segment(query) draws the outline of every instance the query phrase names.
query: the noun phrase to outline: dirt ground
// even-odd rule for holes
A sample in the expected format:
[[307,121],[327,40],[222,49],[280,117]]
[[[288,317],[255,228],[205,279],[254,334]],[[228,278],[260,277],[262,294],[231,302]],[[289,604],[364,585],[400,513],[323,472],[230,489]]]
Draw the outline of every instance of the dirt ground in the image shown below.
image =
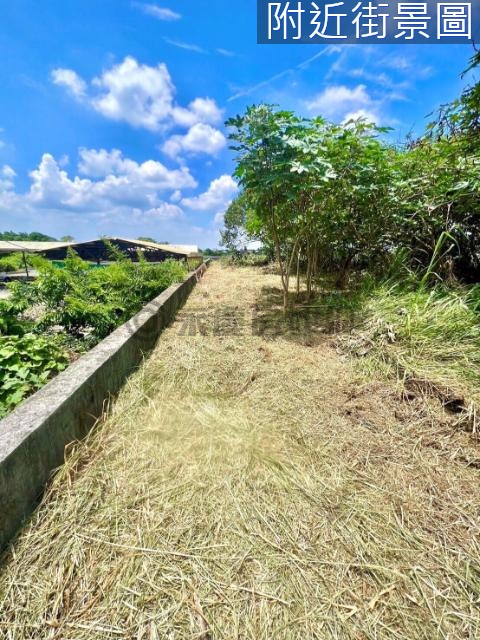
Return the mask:
[[139,371],[131,377],[104,423],[83,443],[70,447],[66,465],[57,475],[43,503],[4,556],[0,571],[0,637],[7,639],[223,639],[227,640],[338,639],[480,639],[480,456],[477,444],[437,402],[404,390],[377,370],[338,351],[332,330],[302,315],[285,321],[279,308],[279,278],[261,270],[214,265]]

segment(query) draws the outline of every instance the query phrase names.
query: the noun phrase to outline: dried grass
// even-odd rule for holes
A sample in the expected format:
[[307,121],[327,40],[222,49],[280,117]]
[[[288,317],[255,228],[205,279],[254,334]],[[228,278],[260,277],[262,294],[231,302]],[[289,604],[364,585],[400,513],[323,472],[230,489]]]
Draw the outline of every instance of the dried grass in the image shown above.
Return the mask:
[[[476,445],[465,433],[457,431],[438,403],[409,393],[408,399],[378,371],[366,376],[338,356],[318,327],[308,336],[293,332],[269,337],[252,335],[247,322],[252,310],[262,313],[275,317],[275,293],[279,278],[253,269],[235,269],[214,265],[191,297],[179,321],[166,331],[156,350],[124,388],[105,423],[83,443],[71,450],[39,510],[6,554],[0,578],[0,637],[10,640],[31,639],[250,639],[254,640],[480,638],[479,470],[468,464],[479,453]],[[213,335],[215,309],[226,305],[246,314],[242,335]],[[204,335],[185,335],[184,319],[191,313],[201,313]]]

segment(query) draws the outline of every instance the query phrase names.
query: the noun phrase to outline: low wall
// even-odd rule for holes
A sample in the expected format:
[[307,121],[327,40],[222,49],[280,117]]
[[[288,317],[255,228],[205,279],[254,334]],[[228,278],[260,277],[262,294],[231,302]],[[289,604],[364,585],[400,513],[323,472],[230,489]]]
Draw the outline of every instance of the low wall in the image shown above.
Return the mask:
[[84,437],[102,414],[105,401],[120,389],[125,380],[140,363],[145,353],[153,348],[162,330],[170,323],[178,309],[183,305],[197,282],[207,268],[205,263],[182,283],[171,286],[144,308],[128,322],[117,329],[89,352],[62,372],[0,422],[0,550],[5,546],[36,506],[53,471],[63,463],[65,446]]

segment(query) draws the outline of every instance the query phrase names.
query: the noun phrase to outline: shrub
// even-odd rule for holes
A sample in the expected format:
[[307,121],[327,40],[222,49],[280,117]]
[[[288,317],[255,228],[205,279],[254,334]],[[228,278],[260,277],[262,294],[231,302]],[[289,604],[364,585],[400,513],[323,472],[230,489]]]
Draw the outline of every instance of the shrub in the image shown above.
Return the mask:
[[24,269],[24,262],[23,257],[21,253],[12,253],[14,254],[7,255],[0,258],[0,272],[4,272],[9,273],[17,271]]
[[[169,261],[159,264],[149,264],[142,258],[139,263],[133,263],[123,256],[115,256],[120,260],[104,268],[94,268],[88,263],[82,260],[72,251],[60,268],[43,259],[36,260],[35,265],[39,272],[39,278],[33,283],[18,282],[10,285],[12,300],[0,302],[0,417],[5,415],[27,396],[45,384],[49,378],[68,365],[68,351],[82,352],[91,347],[140,310],[143,305],[151,300],[172,284],[183,280],[186,274],[184,266],[176,261]],[[23,314],[33,304],[42,314],[36,322],[26,320]],[[57,335],[37,335],[46,332]]]
[[27,305],[17,302],[17,303],[9,301],[0,301],[0,336],[10,335],[21,336],[27,331],[31,323],[22,320],[18,317],[25,309]]
[[62,269],[49,264],[40,266],[38,279],[31,287],[34,301],[45,306],[47,310],[39,321],[39,326],[43,329],[56,325],[62,326],[69,335],[79,338],[88,338],[91,344],[107,336],[111,331],[137,313],[143,305],[151,300],[173,283],[182,281],[186,274],[184,266],[176,261],[169,261],[159,264],[151,264],[142,259],[139,263],[134,263],[126,258],[105,267],[92,269],[90,265],[70,251]]
[[68,363],[67,354],[51,339],[45,338],[28,333],[22,336],[12,336],[0,337],[0,417],[4,416],[27,396],[44,385],[52,375],[64,369]]

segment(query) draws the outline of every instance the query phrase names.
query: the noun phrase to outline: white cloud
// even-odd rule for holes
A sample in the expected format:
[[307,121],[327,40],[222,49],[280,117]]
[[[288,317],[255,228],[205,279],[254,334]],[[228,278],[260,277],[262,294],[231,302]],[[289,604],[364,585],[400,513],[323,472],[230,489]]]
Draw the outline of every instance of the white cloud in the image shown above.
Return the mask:
[[207,191],[195,197],[182,199],[181,204],[191,209],[201,211],[209,211],[217,215],[223,213],[227,208],[233,199],[238,190],[238,185],[230,175],[223,175],[212,181]]
[[401,55],[393,55],[385,57],[381,61],[380,66],[384,66],[397,71],[407,71],[411,69],[413,64],[411,59]]
[[127,173],[132,171],[138,165],[133,161],[128,159],[124,159],[120,150],[116,149],[109,151],[102,149],[98,150],[92,149],[80,148],[79,152],[80,160],[78,167],[79,172],[84,175],[96,178],[100,177],[104,177],[111,174]]
[[77,98],[80,98],[84,96],[87,88],[86,82],[73,70],[64,68],[56,68],[51,73],[51,78],[54,84],[65,87],[71,95]]
[[[123,235],[127,237],[146,235],[174,243],[199,244],[204,247],[219,245],[218,229],[213,220],[221,221],[223,213],[239,188],[228,174],[212,181],[207,191],[195,197],[181,199],[181,188],[196,185],[186,169],[169,172],[169,177],[165,178],[166,167],[152,160],[141,163],[125,158],[119,150],[91,150],[81,149],[79,163],[86,170],[104,174],[109,166],[113,172],[97,179],[68,174],[51,154],[44,154],[37,168],[30,173],[31,185],[25,192],[19,193],[14,190],[15,170],[7,164],[0,168],[0,220],[5,227],[11,220],[11,215],[14,210],[16,228],[37,228],[47,233],[59,236],[73,232],[79,240],[102,235]],[[194,211],[210,211],[212,217],[206,226],[200,226],[191,219]],[[193,210],[187,215],[186,207]],[[175,184],[180,186],[173,190]]]
[[[46,232],[59,235],[71,232],[73,227],[88,230],[88,236],[122,234],[134,237],[143,234],[175,242],[217,246],[218,232],[213,220],[221,221],[222,215],[239,189],[232,176],[224,175],[212,181],[208,189],[196,196],[182,199],[182,190],[198,186],[186,167],[170,170],[157,161],[150,160],[140,163],[125,157],[120,150],[90,149],[81,148],[79,152],[79,175],[69,174],[50,153],[44,154],[38,166],[30,173],[31,183],[25,193],[17,193],[14,189],[15,170],[7,164],[0,168],[0,220],[5,219],[5,225],[14,209],[17,223],[29,228],[40,228]],[[195,226],[189,217],[196,211],[211,213],[211,220],[206,228]]]
[[144,215],[151,218],[168,219],[172,219],[179,218],[183,216],[183,211],[180,207],[173,204],[167,203],[160,203],[162,204],[154,208],[148,210],[144,212]]
[[168,8],[160,7],[158,5],[147,3],[134,2],[133,5],[139,9],[144,13],[159,20],[166,21],[174,21],[178,20],[182,17],[179,13]]
[[230,102],[242,97],[246,97],[262,89],[264,90],[277,81],[287,76],[290,76],[302,71],[317,59],[325,55],[330,55],[341,52],[341,48],[336,45],[330,45],[323,48],[317,53],[293,67],[282,70],[269,78],[251,86],[237,89],[233,95],[228,98],[229,103]]
[[379,115],[373,112],[366,109],[358,109],[358,110],[347,113],[342,120],[342,124],[345,124],[350,121],[355,121],[360,119],[365,121],[369,123],[379,124],[380,120]]
[[363,119],[370,123],[381,124],[393,124],[394,120],[385,113],[385,107],[394,100],[401,100],[405,99],[402,95],[389,92],[381,94],[380,97],[372,97],[363,83],[352,88],[342,85],[331,85],[306,104],[307,108],[312,112],[317,113],[335,121],[344,124],[350,120]]
[[218,48],[217,47],[216,52],[223,56],[228,57],[234,57],[236,56],[235,52],[222,48]]
[[219,211],[214,217],[214,225],[218,226],[219,227],[223,227],[225,218],[225,211]]
[[164,41],[171,45],[181,49],[194,52],[203,54],[207,53],[203,48],[195,44],[182,41],[176,40],[166,37],[164,37]]
[[220,131],[207,124],[197,123],[184,135],[176,135],[167,140],[162,147],[162,151],[171,157],[177,157],[183,153],[198,155],[198,154],[217,155],[226,145],[226,138]]
[[161,194],[183,188],[194,188],[197,184],[186,167],[170,171],[163,164],[149,159],[141,164],[123,157],[117,149],[110,152],[81,149],[80,153],[81,159],[79,165],[82,174],[92,173],[103,179],[96,180],[77,176],[70,178],[67,172],[61,169],[53,156],[45,153],[38,167],[29,174],[33,182],[25,198],[37,208],[46,208],[71,211],[105,211],[119,206],[146,209],[158,208],[162,203]]
[[329,86],[322,92],[306,103],[309,111],[315,112],[328,117],[337,116],[346,112],[358,109],[372,104],[372,100],[366,89],[366,85],[360,84],[353,88],[349,88],[343,85],[335,85]]
[[400,95],[400,91],[409,88],[409,81],[405,80],[400,81],[392,79],[390,76],[383,72],[368,71],[363,68],[352,68],[347,73],[351,76],[378,85],[387,89],[391,89],[395,91]]
[[210,124],[217,124],[223,119],[223,112],[212,98],[196,97],[186,108],[175,103],[175,88],[167,67],[164,63],[153,66],[142,64],[129,55],[120,63],[113,66],[92,81],[92,87],[88,91],[88,85],[75,71],[67,69],[57,69],[52,74],[52,81],[64,87],[77,98],[81,97],[93,108],[107,118],[112,120],[126,122],[135,127],[145,128],[152,131],[162,131],[173,126],[190,128],[199,123]]
[[182,126],[190,127],[199,122],[210,124],[216,124],[222,120],[223,115],[223,111],[219,108],[214,100],[210,98],[197,98],[189,104],[188,108],[178,107],[174,107],[172,115],[176,123]]
[[11,191],[14,187],[14,180],[16,176],[16,172],[8,165],[4,165],[0,170],[0,191]]
[[161,123],[170,117],[173,106],[174,86],[165,63],[160,63],[155,67],[139,64],[133,57],[126,57],[123,62],[106,71],[98,78],[94,79],[93,84],[101,90],[100,95],[92,99],[92,106],[103,115],[108,118],[119,121],[124,121],[136,127],[142,127],[152,130],[158,130]]

